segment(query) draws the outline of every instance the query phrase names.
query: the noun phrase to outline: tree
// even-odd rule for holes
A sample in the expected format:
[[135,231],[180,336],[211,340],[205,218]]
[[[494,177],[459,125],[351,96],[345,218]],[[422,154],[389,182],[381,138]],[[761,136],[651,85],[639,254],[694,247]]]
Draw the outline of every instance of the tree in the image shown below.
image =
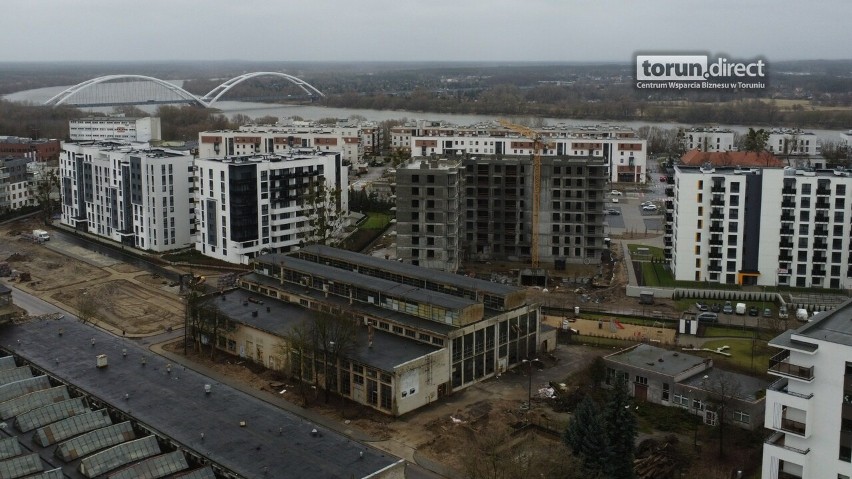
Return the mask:
[[303,402],[303,407],[308,406],[307,387],[306,377],[309,379],[313,377],[313,363],[312,352],[316,343],[314,336],[314,331],[311,327],[310,323],[304,323],[291,329],[284,342],[279,345],[279,351],[282,357],[287,358],[290,365],[290,375],[298,379],[299,392]]
[[85,324],[92,322],[97,319],[99,308],[99,303],[95,294],[90,294],[88,290],[83,290],[76,298],[75,305],[77,312],[77,316],[80,321]]
[[769,139],[769,133],[763,129],[756,130],[750,127],[743,140],[743,146],[745,151],[754,152],[759,154],[766,150],[766,146]]
[[59,192],[60,180],[56,169],[41,165],[34,174],[33,180],[31,184],[31,197],[40,210],[40,216],[44,223],[48,224],[52,219],[54,212],[58,211],[59,203]]
[[318,181],[311,182],[307,194],[305,194],[302,206],[308,218],[308,228],[302,232],[302,244],[320,244],[324,245],[334,243],[332,236],[341,227],[343,219],[341,208],[341,190],[337,188],[327,188],[325,182],[321,177]]
[[602,474],[611,454],[606,433],[606,428],[595,402],[590,396],[586,396],[580,403],[575,411],[563,436],[563,441],[582,461],[584,469],[591,474]]
[[508,428],[498,426],[476,431],[472,441],[460,453],[464,477],[471,479],[523,479],[537,477],[572,479],[588,478],[590,476],[578,467],[575,458],[561,447],[546,444],[533,433],[516,438]]
[[614,479],[632,479],[634,475],[634,462],[635,444],[637,433],[637,420],[633,410],[625,378],[617,374],[616,382],[608,401],[602,412],[602,417],[605,429],[605,435],[610,454],[606,466],[607,477]]
[[707,407],[713,409],[716,415],[718,430],[719,449],[718,453],[720,458],[724,457],[725,453],[724,446],[724,431],[725,427],[726,411],[728,407],[737,397],[741,395],[742,385],[736,378],[727,375],[721,374],[717,371],[712,377],[704,379],[704,388],[709,394]]

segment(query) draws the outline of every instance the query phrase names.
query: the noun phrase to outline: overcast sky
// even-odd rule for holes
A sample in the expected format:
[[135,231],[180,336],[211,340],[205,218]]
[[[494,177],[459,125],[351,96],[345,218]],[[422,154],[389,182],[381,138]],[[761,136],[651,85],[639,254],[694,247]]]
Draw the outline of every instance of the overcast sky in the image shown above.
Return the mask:
[[634,51],[703,51],[743,59],[764,55],[768,60],[852,58],[852,0],[699,0],[211,0],[18,0],[2,5],[3,27],[0,31],[0,61],[224,60],[231,59],[269,61],[631,61]]

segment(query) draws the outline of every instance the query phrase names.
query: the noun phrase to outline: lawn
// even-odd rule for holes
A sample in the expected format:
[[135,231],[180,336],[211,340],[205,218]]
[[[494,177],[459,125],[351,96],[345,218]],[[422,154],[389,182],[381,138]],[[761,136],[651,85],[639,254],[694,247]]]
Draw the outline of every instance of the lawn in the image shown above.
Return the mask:
[[369,212],[367,214],[367,218],[362,225],[358,226],[362,229],[371,230],[382,230],[386,228],[389,223],[391,218],[390,215],[385,213]]
[[[659,258],[664,258],[664,251],[662,248],[640,244],[628,244],[628,250],[632,256],[637,254],[637,248],[644,248],[648,250],[649,256]],[[645,258],[632,258],[634,259],[641,260]]]
[[706,352],[690,352],[707,357],[713,358],[715,364],[723,368],[734,369],[745,372],[750,371],[757,373],[764,373],[767,369],[770,357],[772,352],[766,346],[766,342],[761,340],[754,341],[754,349],[752,350],[753,342],[749,339],[735,339],[730,338],[726,339],[711,340],[706,342],[703,347],[709,349],[716,349],[723,346],[729,346],[726,352],[731,354],[730,358],[722,355]]
[[391,216],[385,213],[371,212],[366,212],[367,218],[359,225],[357,230],[344,240],[340,246],[344,249],[359,252],[368,246],[384,232],[390,222]]
[[677,285],[669,271],[665,269],[664,265],[660,263],[640,262],[641,271],[644,281],[644,285],[650,287],[673,287]]

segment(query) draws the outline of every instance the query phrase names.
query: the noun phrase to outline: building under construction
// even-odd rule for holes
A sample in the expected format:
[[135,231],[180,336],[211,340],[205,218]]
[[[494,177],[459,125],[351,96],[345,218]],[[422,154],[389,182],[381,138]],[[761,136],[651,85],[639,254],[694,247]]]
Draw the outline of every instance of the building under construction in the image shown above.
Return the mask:
[[[471,157],[449,160],[416,159],[397,169],[397,254],[402,262],[453,271],[459,267],[459,260],[501,260],[537,264],[548,268],[563,269],[566,263],[597,264],[605,247],[604,218],[605,191],[608,178],[608,162],[604,157],[584,156],[541,156],[539,198],[534,198],[533,159],[530,155]],[[533,261],[533,237],[538,238],[537,261]],[[538,201],[538,223],[533,225],[534,201]]]

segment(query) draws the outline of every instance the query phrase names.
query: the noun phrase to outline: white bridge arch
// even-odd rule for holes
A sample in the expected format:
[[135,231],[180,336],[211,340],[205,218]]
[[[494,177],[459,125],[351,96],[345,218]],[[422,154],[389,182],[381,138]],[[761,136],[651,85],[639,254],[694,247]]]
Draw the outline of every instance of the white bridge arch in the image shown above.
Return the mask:
[[68,88],[48,99],[44,104],[51,106],[58,106],[66,103],[70,98],[84,90],[99,84],[117,80],[132,79],[154,82],[172,92],[185,101],[205,107],[210,107],[232,88],[243,81],[259,76],[275,76],[286,79],[299,87],[309,95],[313,96],[317,95],[321,97],[325,96],[321,91],[304,81],[294,76],[278,72],[254,72],[235,77],[221,84],[202,97],[198,97],[178,86],[160,79],[148,76],[127,74],[107,75],[88,80]]

